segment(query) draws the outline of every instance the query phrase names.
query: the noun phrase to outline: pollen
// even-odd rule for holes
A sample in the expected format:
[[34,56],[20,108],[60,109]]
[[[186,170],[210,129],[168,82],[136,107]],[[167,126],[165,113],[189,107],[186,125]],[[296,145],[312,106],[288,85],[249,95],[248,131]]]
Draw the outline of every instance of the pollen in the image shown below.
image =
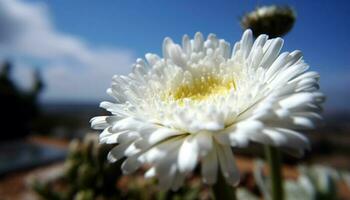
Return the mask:
[[222,80],[219,78],[211,75],[209,76],[202,76],[198,78],[194,78],[190,83],[183,84],[178,87],[175,91],[170,94],[173,98],[175,100],[180,102],[182,104],[183,100],[188,99],[194,101],[201,101],[213,96],[224,95],[228,93],[231,89],[236,89],[236,85],[234,80],[233,79],[227,80]]

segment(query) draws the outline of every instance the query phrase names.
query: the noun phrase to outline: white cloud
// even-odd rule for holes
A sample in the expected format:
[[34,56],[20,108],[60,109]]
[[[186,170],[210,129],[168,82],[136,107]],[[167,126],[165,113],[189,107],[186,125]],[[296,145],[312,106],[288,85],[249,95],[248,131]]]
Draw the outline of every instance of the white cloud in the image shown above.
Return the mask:
[[[26,67],[23,62],[28,62],[35,60],[46,64],[42,69],[43,75],[47,85],[44,95],[44,99],[59,100],[94,100],[105,96],[105,91],[108,86],[113,74],[126,73],[130,70],[130,66],[134,59],[131,51],[108,47],[93,47],[78,37],[59,32],[55,28],[50,18],[48,10],[44,4],[40,3],[31,3],[18,0],[0,0],[0,51],[1,57],[9,56],[16,59],[16,62],[23,64],[18,67],[16,77],[22,74],[28,74]],[[28,76],[19,78],[28,82]]]

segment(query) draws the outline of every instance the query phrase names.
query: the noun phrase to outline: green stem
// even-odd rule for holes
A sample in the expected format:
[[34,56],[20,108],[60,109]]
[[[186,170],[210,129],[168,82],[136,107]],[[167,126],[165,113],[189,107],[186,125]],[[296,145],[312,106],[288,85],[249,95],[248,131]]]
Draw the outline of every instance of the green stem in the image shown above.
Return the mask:
[[283,200],[284,198],[283,182],[282,171],[281,158],[281,154],[278,148],[271,146],[267,145],[265,146],[267,159],[269,164],[270,174],[271,183],[272,191],[271,190],[272,196],[272,200]]
[[227,184],[220,172],[218,174],[218,179],[216,183],[216,184],[213,185],[212,190],[215,197],[215,200],[236,200],[235,188],[234,187]]

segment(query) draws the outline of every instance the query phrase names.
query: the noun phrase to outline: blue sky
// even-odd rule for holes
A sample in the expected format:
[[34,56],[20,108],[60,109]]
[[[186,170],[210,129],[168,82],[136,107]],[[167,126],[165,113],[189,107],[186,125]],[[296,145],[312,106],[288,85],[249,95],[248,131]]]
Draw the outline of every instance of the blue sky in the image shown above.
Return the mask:
[[267,5],[275,3],[292,5],[298,13],[298,19],[291,33],[286,36],[286,49],[302,49],[308,61],[314,65],[334,69],[334,65],[344,70],[350,63],[350,47],[349,43],[350,23],[349,17],[350,1],[250,1],[227,0],[181,0],[172,1],[156,0],[147,0],[143,1],[135,0],[111,0],[88,2],[84,0],[66,1],[55,1],[42,1],[48,4],[50,11],[59,30],[70,33],[79,35],[92,42],[108,44],[131,49],[136,52],[136,56],[143,56],[147,51],[160,52],[160,45],[164,37],[169,36],[178,41],[184,33],[193,34],[198,30],[206,34],[213,32],[229,41],[234,42],[239,38],[242,32],[238,20],[244,13],[253,9],[258,5]]
[[[350,82],[350,21],[348,16],[350,12],[350,1],[274,1],[202,0],[176,0],[171,1],[157,0],[107,0],[101,1],[71,0],[27,0],[18,2],[35,5],[39,3],[44,9],[54,31],[74,37],[91,48],[113,48],[113,51],[124,52],[128,57],[124,63],[127,63],[137,57],[142,57],[146,52],[160,53],[163,37],[170,36],[176,41],[180,40],[183,34],[192,35],[199,30],[205,34],[215,33],[221,38],[233,42],[239,39],[242,32],[238,19],[246,12],[250,11],[259,5],[269,5],[274,3],[291,5],[297,12],[297,20],[293,29],[285,38],[284,50],[289,50],[299,49],[303,51],[306,62],[310,64],[312,70],[320,71],[321,77],[321,88],[328,96],[328,103],[329,107],[348,108],[346,99],[350,96],[346,89]],[[116,69],[115,73],[126,73],[131,69],[127,66],[123,66],[123,69]],[[53,93],[43,99],[52,100],[59,99]],[[100,93],[96,93],[94,97],[98,100]]]

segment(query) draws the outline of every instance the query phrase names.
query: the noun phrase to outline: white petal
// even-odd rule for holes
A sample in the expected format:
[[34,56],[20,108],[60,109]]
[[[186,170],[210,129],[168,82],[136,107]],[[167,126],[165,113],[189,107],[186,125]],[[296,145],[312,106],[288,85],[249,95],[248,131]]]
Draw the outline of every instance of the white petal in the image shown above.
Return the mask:
[[177,171],[177,167],[175,162],[177,153],[179,151],[174,151],[176,152],[169,153],[167,157],[161,160],[161,162],[156,166],[157,176],[159,180],[159,185],[162,189],[166,190],[170,188],[174,182],[175,176]]
[[114,133],[110,131],[110,127],[106,127],[108,128],[105,128],[99,136],[100,138],[107,137],[113,134]]
[[223,40],[220,40],[219,43],[220,54],[224,57],[222,58],[228,59],[230,55],[231,51],[230,53],[230,44],[227,42]]
[[198,31],[195,35],[193,45],[193,51],[198,52],[202,50],[203,48],[204,39],[202,34],[199,32]]
[[315,121],[310,118],[302,116],[294,116],[293,118],[292,116],[293,124],[299,127],[307,128],[309,129],[316,128]]
[[220,164],[221,172],[227,183],[231,185],[237,185],[240,179],[240,177],[238,169],[236,165],[232,151],[230,147],[228,146],[217,145],[218,159]]
[[271,40],[271,43],[269,47],[265,53],[260,64],[261,66],[265,67],[269,67],[277,57],[283,45],[283,39],[279,38],[276,38]]
[[107,157],[110,162],[115,162],[124,157],[125,155],[125,151],[129,146],[131,143],[130,141],[129,143],[125,143],[117,145],[116,147],[112,148],[110,152],[109,152]]
[[169,52],[169,46],[174,43],[173,42],[171,39],[172,38],[166,37],[163,42],[163,49],[162,47],[163,51],[163,55],[164,59],[168,59],[170,57]]
[[[105,109],[115,115],[117,115],[126,116],[127,114],[124,109],[124,105],[122,104],[117,104],[109,102],[108,102],[105,101],[100,103],[100,107]],[[117,98],[121,101],[124,101],[124,99]]]
[[[142,154],[140,155],[140,159],[143,160],[148,163],[153,163],[151,164],[158,162],[167,157],[167,156],[170,152],[177,151],[180,147],[183,142],[184,138],[183,137],[179,137],[177,138],[173,138],[160,143],[154,146]],[[175,161],[173,162],[176,162],[176,158]]]
[[120,132],[119,136],[116,138],[118,143],[126,143],[132,141],[134,141],[140,138],[140,136],[137,132],[131,131],[124,131]]
[[249,137],[250,139],[250,140],[254,141],[258,143],[270,145],[274,145],[274,141],[270,138],[271,137],[267,135],[262,133],[263,132],[257,132],[255,133],[251,133]]
[[155,177],[156,175],[156,168],[154,167],[152,167],[146,171],[144,176],[146,179]]
[[145,56],[146,59],[148,63],[152,66],[154,66],[161,60],[158,55],[149,53],[148,52]]
[[262,122],[254,120],[246,120],[233,125],[233,126],[227,128],[215,134],[214,136],[221,144],[235,146],[245,146],[248,144],[248,140],[251,134],[254,134],[260,132],[263,128],[264,127]]
[[266,73],[266,77],[270,78],[270,77],[274,75],[276,71],[280,70],[289,60],[288,58],[290,57],[288,52],[283,52],[285,53],[280,54],[276,60],[275,60],[271,66],[267,71]]
[[182,41],[182,48],[184,53],[189,55],[190,54],[192,49],[191,50],[191,45],[190,40],[188,35],[184,35]]
[[303,150],[306,149],[310,149],[310,144],[308,139],[303,135],[302,134],[292,130],[279,128],[276,128],[277,131],[281,132],[281,134],[284,134],[288,139],[288,141],[287,146],[291,148],[299,149]]
[[286,137],[282,134],[274,130],[269,129],[265,129],[262,133],[267,135],[272,139],[275,146],[280,146],[278,147],[285,145],[288,141]]
[[255,40],[253,45],[252,48],[253,49],[257,48],[258,47],[263,47],[267,40],[268,40],[268,36],[265,34],[261,34],[263,35],[259,35],[256,40]]
[[184,173],[188,173],[192,171],[195,167],[197,163],[199,151],[197,141],[194,136],[190,135],[184,141],[180,148],[177,161],[179,169],[180,172]]
[[253,44],[253,40],[252,31],[249,29],[245,31],[242,36],[241,41],[241,47],[244,59],[245,58],[247,58],[250,53],[251,48]]
[[154,144],[170,137],[178,135],[183,134],[183,133],[177,130],[165,128],[159,128],[154,132],[150,134],[148,141],[150,144]]
[[134,156],[127,158],[123,163],[121,167],[122,170],[124,174],[130,174],[134,172],[141,167],[142,163],[143,162],[140,162],[137,158],[137,156]]
[[212,150],[213,146],[213,144],[212,133],[204,132],[202,132],[195,135],[195,139],[199,149],[198,149],[200,157],[207,155],[208,152]]
[[107,116],[98,116],[100,117],[95,117],[90,120],[91,126],[93,129],[97,129],[99,130],[107,128],[109,125],[106,121]]
[[296,93],[298,94],[294,94],[284,99],[279,101],[279,105],[284,108],[289,109],[304,105],[304,104],[311,103],[314,101],[314,98],[312,94],[308,93]]
[[176,65],[181,67],[185,69],[186,69],[187,66],[184,55],[183,55],[181,47],[178,45],[177,45],[173,44],[175,45],[170,45],[169,48],[169,55],[175,65],[176,63]]
[[217,181],[218,165],[217,153],[215,147],[213,147],[211,151],[204,157],[203,158],[201,164],[201,171],[203,182],[207,184],[213,184]]

